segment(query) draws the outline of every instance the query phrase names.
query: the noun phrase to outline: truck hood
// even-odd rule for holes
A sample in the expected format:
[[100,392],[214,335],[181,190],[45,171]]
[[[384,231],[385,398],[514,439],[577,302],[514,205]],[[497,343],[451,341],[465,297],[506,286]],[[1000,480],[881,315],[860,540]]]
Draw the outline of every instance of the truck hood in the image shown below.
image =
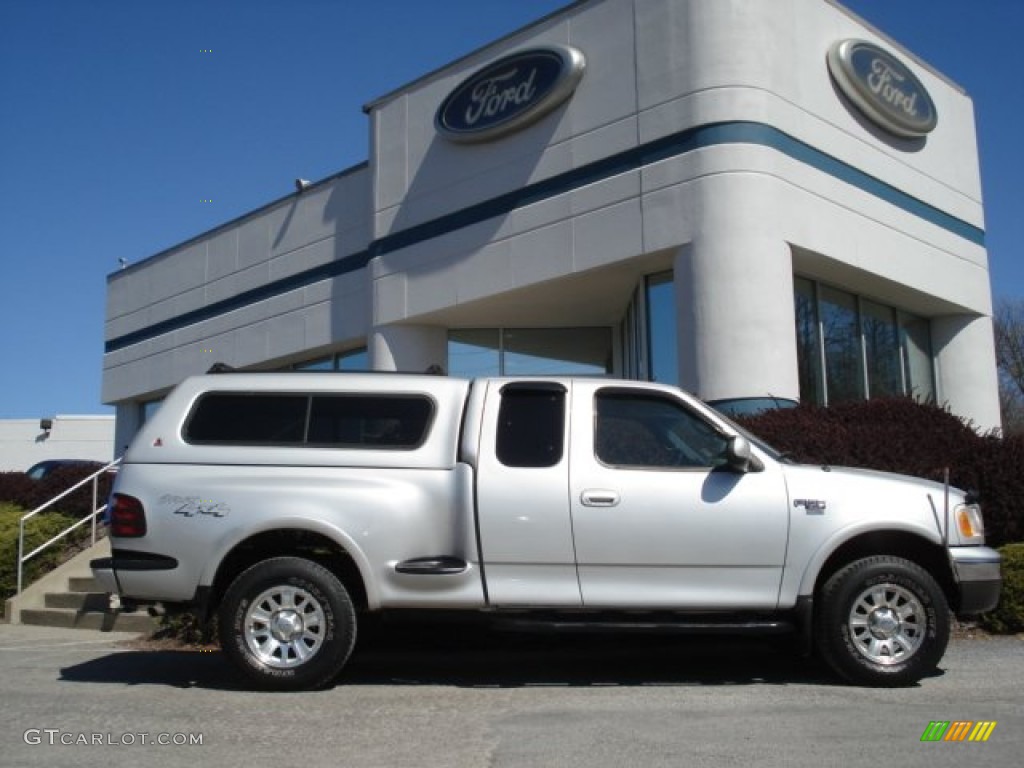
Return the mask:
[[[894,490],[923,492],[941,497],[946,491],[943,483],[912,476],[875,470],[857,468],[799,464],[786,466],[787,478],[814,480],[821,477],[832,478],[833,483],[868,488],[879,488],[884,487]],[[965,494],[961,489],[951,486],[949,488],[951,503],[956,499],[958,503],[963,501]]]
[[[825,514],[838,525],[855,525],[869,521],[875,524],[897,523],[901,528],[927,531],[932,537],[941,536],[941,528],[945,526],[946,487],[941,483],[914,477],[864,469],[807,465],[786,465],[784,469],[789,493],[791,511],[799,515],[801,506],[809,514]],[[949,510],[966,501],[964,491],[950,486]],[[951,536],[956,537],[955,526],[951,526]]]

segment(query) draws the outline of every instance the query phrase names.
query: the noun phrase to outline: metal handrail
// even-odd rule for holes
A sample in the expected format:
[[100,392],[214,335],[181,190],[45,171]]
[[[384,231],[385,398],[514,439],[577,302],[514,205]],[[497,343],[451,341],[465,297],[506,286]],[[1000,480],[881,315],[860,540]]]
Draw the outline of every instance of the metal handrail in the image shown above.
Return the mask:
[[[118,458],[82,480],[47,502],[21,517],[19,523],[17,582],[17,594],[22,593],[24,564],[33,557],[68,535],[73,531],[86,523],[91,521],[91,543],[95,545],[97,538],[97,518],[107,509],[107,504],[98,507],[98,479],[107,472],[120,464],[122,459]],[[89,515],[82,518],[26,555],[24,551],[25,522],[90,482],[92,483],[92,507],[94,511]]]

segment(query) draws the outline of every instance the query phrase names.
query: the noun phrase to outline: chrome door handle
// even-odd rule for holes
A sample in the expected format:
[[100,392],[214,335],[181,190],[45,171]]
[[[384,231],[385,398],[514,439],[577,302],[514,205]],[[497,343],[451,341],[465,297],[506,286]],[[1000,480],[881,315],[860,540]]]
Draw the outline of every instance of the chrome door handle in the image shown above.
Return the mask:
[[581,502],[584,506],[597,507],[612,507],[618,505],[620,500],[620,496],[618,492],[606,489],[589,489],[583,491],[581,495]]

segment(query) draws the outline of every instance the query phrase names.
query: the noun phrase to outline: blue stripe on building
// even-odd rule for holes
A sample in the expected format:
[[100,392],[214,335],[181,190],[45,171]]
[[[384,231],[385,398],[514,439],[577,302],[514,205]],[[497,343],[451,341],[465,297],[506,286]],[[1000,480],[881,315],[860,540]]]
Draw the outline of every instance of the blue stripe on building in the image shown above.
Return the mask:
[[363,269],[373,257],[396,251],[600,181],[702,148],[730,144],[750,144],[768,147],[866,192],[892,205],[978,245],[984,246],[984,231],[901,191],[894,187],[769,125],[752,122],[727,122],[692,128],[521,188],[376,240],[366,250],[276,281],[107,341],[104,350],[108,353],[318,282]]

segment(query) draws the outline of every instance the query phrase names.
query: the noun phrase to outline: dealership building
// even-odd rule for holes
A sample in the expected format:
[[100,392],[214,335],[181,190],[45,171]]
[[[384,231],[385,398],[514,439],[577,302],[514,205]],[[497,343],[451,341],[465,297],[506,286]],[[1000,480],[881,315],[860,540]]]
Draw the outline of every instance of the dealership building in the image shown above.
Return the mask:
[[296,181],[296,192],[108,277],[102,399],[117,406],[117,446],[123,446],[172,385],[219,362],[243,369],[442,370],[452,375],[587,374],[674,382],[708,400],[760,404],[774,397],[821,403],[902,394],[936,400],[985,429],[1000,425],[980,177],[972,100],[955,83],[832,0],[583,0],[367,104],[369,161],[313,184]]

